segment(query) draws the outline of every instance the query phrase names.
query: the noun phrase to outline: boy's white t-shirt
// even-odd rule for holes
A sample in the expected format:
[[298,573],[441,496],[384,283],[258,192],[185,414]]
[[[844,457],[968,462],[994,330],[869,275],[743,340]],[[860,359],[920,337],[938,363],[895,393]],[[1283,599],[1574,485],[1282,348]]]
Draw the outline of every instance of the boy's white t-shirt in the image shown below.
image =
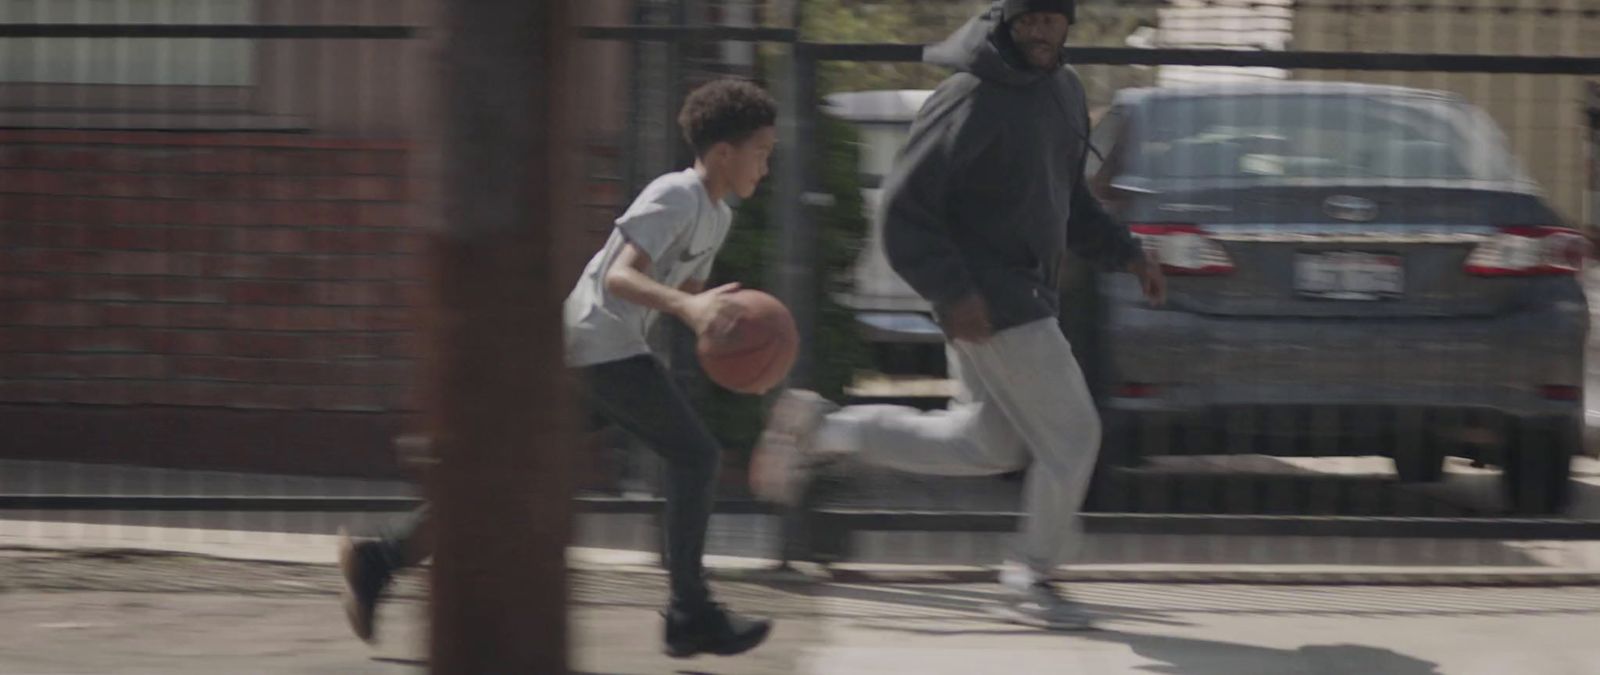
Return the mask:
[[573,367],[589,366],[651,353],[645,337],[657,315],[655,311],[611,295],[605,290],[604,277],[626,243],[632,243],[651,258],[649,276],[665,286],[676,288],[691,279],[704,282],[710,275],[714,259],[725,239],[732,221],[731,207],[720,201],[713,203],[697,171],[690,169],[661,176],[645,188],[620,219],[604,247],[590,260],[564,305],[564,318],[567,364]]

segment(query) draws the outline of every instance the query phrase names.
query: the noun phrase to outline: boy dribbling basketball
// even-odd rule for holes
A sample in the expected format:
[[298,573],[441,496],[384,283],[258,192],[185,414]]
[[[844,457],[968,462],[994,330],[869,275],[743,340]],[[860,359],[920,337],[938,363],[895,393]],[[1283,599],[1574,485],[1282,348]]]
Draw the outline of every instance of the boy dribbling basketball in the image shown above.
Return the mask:
[[[702,560],[721,448],[645,340],[650,326],[660,314],[671,314],[702,336],[724,336],[739,319],[739,306],[727,298],[737,283],[706,290],[704,285],[733,220],[727,197],[750,198],[768,171],[768,160],[776,142],[776,105],[766,91],[746,81],[719,80],[699,88],[689,96],[677,120],[697,159],[693,168],[660,177],[645,188],[619,220],[605,246],[591,259],[563,307],[568,365],[577,372],[584,400],[594,411],[634,435],[665,459],[667,470],[665,529],[671,596],[665,616],[665,651],[673,658],[706,653],[731,656],[759,646],[771,630],[769,621],[741,617],[713,601],[703,573]],[[347,542],[340,556],[349,588],[345,601],[354,631],[364,639],[371,639],[374,605],[396,569],[419,560],[432,546],[420,541],[429,529],[424,510],[396,532],[373,541]]]

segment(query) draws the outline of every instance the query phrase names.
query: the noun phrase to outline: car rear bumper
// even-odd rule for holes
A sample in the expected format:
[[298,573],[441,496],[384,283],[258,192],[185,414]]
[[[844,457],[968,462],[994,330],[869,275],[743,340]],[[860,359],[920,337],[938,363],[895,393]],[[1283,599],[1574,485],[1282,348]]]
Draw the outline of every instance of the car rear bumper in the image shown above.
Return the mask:
[[1214,413],[1255,408],[1326,408],[1331,410],[1354,409],[1369,406],[1455,412],[1462,414],[1498,413],[1521,418],[1576,416],[1584,414],[1582,401],[1554,400],[1541,396],[1538,392],[1512,388],[1465,385],[1266,385],[1192,384],[1161,387],[1157,395],[1136,397],[1111,395],[1107,399],[1107,407],[1112,410],[1143,413]]
[[[1194,413],[1265,406],[1343,409],[1370,406],[1427,410],[1487,411],[1523,418],[1582,415],[1583,359],[1589,316],[1583,303],[1560,302],[1513,314],[1486,318],[1436,318],[1361,320],[1242,318],[1215,317],[1129,305],[1115,306],[1107,326],[1113,377],[1107,404],[1110,410],[1149,413]],[[1554,393],[1551,386],[1568,388]]]
[[[1303,405],[1275,403],[1263,405],[1217,405],[1179,411],[1118,408],[1106,411],[1106,429],[1113,451],[1125,456],[1247,454],[1278,456],[1333,456],[1388,455],[1424,447],[1438,448],[1441,452],[1499,463],[1512,442],[1528,429],[1555,429],[1580,423],[1571,412],[1551,414],[1522,414],[1501,409],[1446,406],[1393,405]],[[1578,445],[1558,447],[1565,452],[1579,452]]]

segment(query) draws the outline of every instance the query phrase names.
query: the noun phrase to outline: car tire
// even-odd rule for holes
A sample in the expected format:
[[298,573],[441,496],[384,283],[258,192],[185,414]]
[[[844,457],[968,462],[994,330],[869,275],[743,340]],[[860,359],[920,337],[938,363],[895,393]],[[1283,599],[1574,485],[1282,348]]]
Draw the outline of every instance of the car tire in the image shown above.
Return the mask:
[[1102,440],[1097,465],[1112,468],[1137,468],[1145,462],[1137,430],[1138,426],[1135,418],[1131,415],[1107,411],[1102,416]]
[[1143,462],[1136,440],[1130,432],[1134,425],[1129,416],[1108,411],[1102,414],[1102,439],[1085,502],[1086,509],[1104,512],[1122,512],[1131,510],[1130,492],[1134,487],[1134,477],[1122,472],[1126,468],[1135,468]]
[[1393,452],[1393,459],[1397,476],[1400,481],[1406,483],[1425,483],[1438,482],[1443,478],[1446,455],[1440,442],[1435,439],[1423,438],[1416,446],[1405,448],[1396,448]]
[[1552,515],[1561,513],[1567,506],[1571,493],[1570,479],[1572,458],[1578,451],[1581,437],[1579,421],[1568,418],[1554,420],[1531,420],[1520,423],[1506,453],[1503,465],[1502,482],[1512,510],[1521,515]]

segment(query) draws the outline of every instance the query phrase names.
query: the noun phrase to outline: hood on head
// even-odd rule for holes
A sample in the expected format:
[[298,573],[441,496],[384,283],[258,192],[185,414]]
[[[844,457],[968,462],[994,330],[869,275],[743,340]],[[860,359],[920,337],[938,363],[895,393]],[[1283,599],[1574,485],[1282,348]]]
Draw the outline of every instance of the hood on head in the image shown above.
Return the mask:
[[1010,21],[1028,12],[1056,12],[1065,15],[1070,22],[1076,23],[1076,0],[1001,0],[1000,4],[1002,8],[1004,21]]
[[1003,19],[1004,1],[999,0],[968,21],[944,41],[924,49],[923,62],[974,74],[983,80],[1012,85],[1027,85],[1050,74],[1028,66],[1012,45],[1010,34]]

